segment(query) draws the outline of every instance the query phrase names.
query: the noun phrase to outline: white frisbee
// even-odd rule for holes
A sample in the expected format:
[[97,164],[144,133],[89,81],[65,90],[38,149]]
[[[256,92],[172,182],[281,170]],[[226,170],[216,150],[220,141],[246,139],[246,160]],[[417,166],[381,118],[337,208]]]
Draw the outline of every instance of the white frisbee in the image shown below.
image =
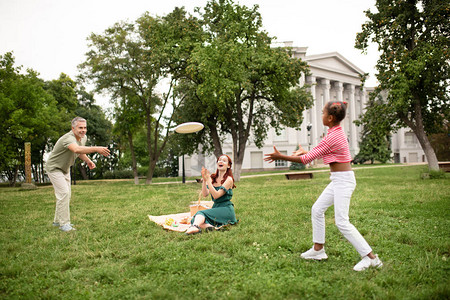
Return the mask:
[[177,133],[181,133],[183,134],[188,133],[192,133],[197,132],[203,129],[204,127],[205,126],[201,123],[197,122],[186,122],[188,123],[183,123],[176,126],[175,130]]

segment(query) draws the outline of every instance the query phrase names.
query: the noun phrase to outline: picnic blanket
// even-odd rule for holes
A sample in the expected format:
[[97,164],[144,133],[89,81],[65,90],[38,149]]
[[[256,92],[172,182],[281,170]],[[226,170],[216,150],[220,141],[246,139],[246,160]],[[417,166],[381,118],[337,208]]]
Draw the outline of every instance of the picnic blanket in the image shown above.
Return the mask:
[[[149,215],[148,216],[150,220],[168,230],[180,232],[185,232],[190,226],[190,220],[191,216],[190,212],[183,212],[185,213],[180,213],[164,215],[157,216]],[[192,204],[199,204],[211,208],[213,205],[213,201],[202,201],[198,202],[196,201]],[[183,224],[182,222],[187,220],[187,224]]]

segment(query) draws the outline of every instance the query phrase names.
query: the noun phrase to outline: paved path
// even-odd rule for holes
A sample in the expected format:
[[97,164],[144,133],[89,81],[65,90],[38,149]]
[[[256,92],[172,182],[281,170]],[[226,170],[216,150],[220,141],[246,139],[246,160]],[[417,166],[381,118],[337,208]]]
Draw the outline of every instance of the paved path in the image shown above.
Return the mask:
[[[247,175],[241,175],[240,179],[255,177],[274,176],[279,175],[283,175],[286,173],[313,173],[326,172],[330,172],[330,171],[327,167],[326,169],[314,170],[308,170],[300,171],[296,172],[292,170],[288,170],[285,172],[261,174]],[[406,164],[393,165],[367,166],[360,166],[362,167],[357,166],[352,169],[354,170],[378,168],[404,167],[421,165],[425,165],[428,163],[408,163]],[[171,182],[167,182],[151,183],[154,184],[168,184],[183,183],[180,181],[173,181]],[[196,181],[194,180],[186,180],[186,183],[196,183]]]

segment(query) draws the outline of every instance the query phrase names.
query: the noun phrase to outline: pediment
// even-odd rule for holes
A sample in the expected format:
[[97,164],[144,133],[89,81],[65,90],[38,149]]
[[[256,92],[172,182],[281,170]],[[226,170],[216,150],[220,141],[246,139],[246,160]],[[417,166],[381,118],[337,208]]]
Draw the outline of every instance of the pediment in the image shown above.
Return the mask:
[[306,56],[305,61],[309,64],[312,72],[314,68],[325,69],[338,73],[349,75],[358,76],[364,74],[364,72],[344,57],[337,52],[328,53],[315,55]]

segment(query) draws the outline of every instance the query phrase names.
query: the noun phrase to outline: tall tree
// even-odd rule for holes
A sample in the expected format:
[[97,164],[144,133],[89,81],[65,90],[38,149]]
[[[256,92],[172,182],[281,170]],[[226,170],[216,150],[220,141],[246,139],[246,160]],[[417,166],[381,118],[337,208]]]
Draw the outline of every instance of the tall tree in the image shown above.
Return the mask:
[[74,115],[82,117],[86,119],[88,128],[87,133],[88,138],[87,145],[102,145],[111,147],[111,154],[107,157],[105,157],[96,153],[90,155],[92,160],[96,162],[96,169],[91,170],[80,160],[75,161],[76,168],[81,173],[82,178],[86,180],[90,178],[102,178],[104,172],[109,171],[114,167],[118,160],[117,153],[114,148],[114,143],[112,139],[112,124],[106,117],[105,113],[100,106],[96,105],[93,93],[87,92],[83,86],[76,89],[77,99],[77,106],[74,112]]
[[371,97],[368,102],[366,108],[366,113],[359,118],[361,119],[355,120],[355,125],[362,126],[361,141],[359,147],[359,153],[355,156],[354,161],[358,163],[363,163],[366,161],[371,161],[372,165],[376,161],[384,163],[390,160],[392,151],[391,150],[390,138],[392,129],[392,126],[389,119],[379,117],[386,115],[386,111],[388,108],[385,104],[382,96],[375,97]]
[[256,4],[252,9],[235,4],[230,0],[214,0],[207,3],[203,10],[197,9],[201,16],[202,23],[207,35],[207,41],[194,49],[188,68],[190,82],[185,84],[184,88],[194,90],[185,94],[189,100],[183,103],[184,110],[180,112],[180,119],[200,121],[205,124],[205,131],[193,137],[191,141],[199,140],[201,136],[209,138],[202,141],[203,149],[212,149],[216,157],[222,154],[222,142],[227,135],[231,136],[233,145],[235,178],[239,180],[246,144],[251,141],[261,148],[270,126],[278,130],[283,126],[299,128],[302,122],[302,112],[312,105],[312,96],[306,91],[307,86],[299,87],[299,81],[302,75],[308,74],[308,65],[299,59],[292,58],[289,49],[274,48],[270,47],[272,39],[262,28],[262,19]]
[[417,137],[425,153],[430,170],[438,170],[438,160],[427,136],[440,131],[444,120],[448,121],[450,112],[449,106],[450,102],[448,87],[450,82],[449,50],[450,38],[450,2],[437,0],[420,1],[416,0],[376,0],[376,12],[366,11],[366,15],[369,20],[362,25],[362,31],[357,34],[355,47],[366,52],[370,41],[376,43],[381,54],[376,66],[378,71],[377,78],[380,84],[373,93],[375,97],[384,91],[388,92],[384,117],[392,124],[393,128],[406,127],[411,128]]
[[42,149],[47,142],[47,139],[55,134],[54,127],[58,121],[58,110],[53,96],[46,92],[44,82],[40,79],[35,71],[28,69],[26,74],[20,74],[21,67],[15,67],[13,54],[9,52],[4,55],[0,55],[0,117],[2,121],[0,124],[0,130],[2,133],[0,136],[0,169],[8,178],[11,185],[15,184],[19,170],[24,164],[24,142],[31,142],[33,152],[32,159],[32,163],[42,162],[42,156],[35,154],[37,149]]
[[[127,101],[134,101],[128,108],[137,108],[132,113],[140,114],[143,118],[146,127],[149,164],[146,183],[151,183],[156,163],[167,143],[171,126],[173,113],[178,107],[181,100],[175,97],[173,91],[179,79],[185,71],[185,66],[192,44],[201,33],[201,28],[195,18],[187,16],[185,10],[176,8],[172,13],[162,18],[158,17],[153,17],[146,13],[134,23],[118,23],[106,30],[104,35],[93,34],[89,37],[90,43],[86,62],[79,67],[85,70],[84,76],[94,81],[98,91],[106,90],[111,93],[118,109],[124,109],[123,105],[127,105]],[[132,128],[122,127],[126,131]],[[164,88],[163,94],[159,91]]]

